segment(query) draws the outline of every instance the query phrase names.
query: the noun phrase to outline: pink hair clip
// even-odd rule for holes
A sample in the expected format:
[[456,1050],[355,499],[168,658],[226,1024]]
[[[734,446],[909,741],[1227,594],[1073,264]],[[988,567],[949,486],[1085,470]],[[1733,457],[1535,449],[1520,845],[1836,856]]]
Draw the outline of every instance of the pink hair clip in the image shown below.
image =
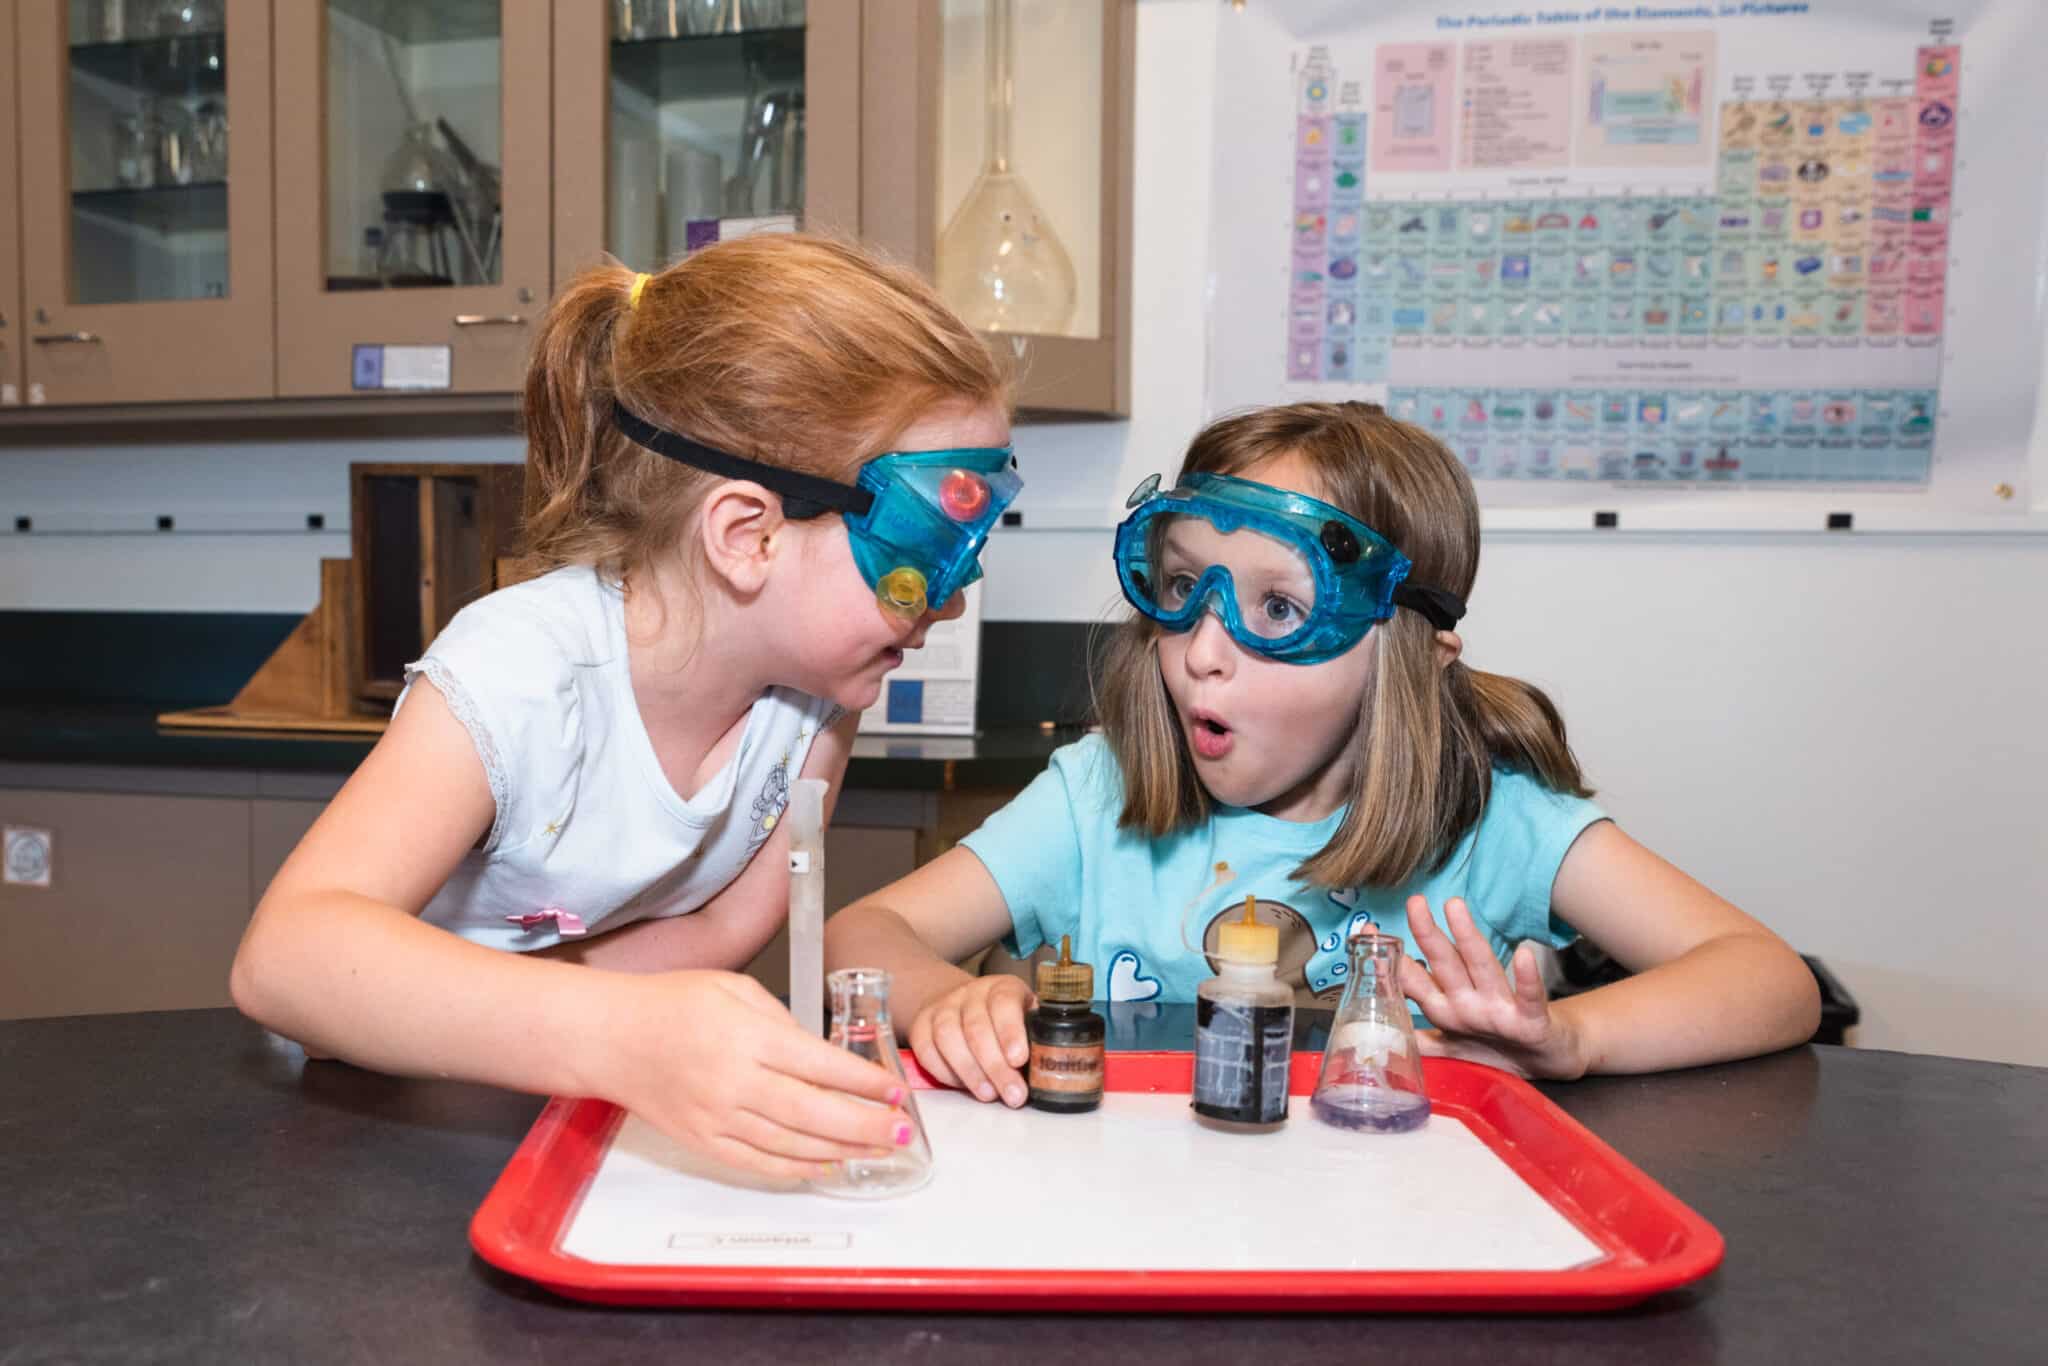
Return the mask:
[[557,933],[563,937],[575,937],[585,934],[586,927],[581,917],[576,914],[557,907],[550,907],[537,911],[505,915],[504,920],[529,930],[550,921],[554,922]]

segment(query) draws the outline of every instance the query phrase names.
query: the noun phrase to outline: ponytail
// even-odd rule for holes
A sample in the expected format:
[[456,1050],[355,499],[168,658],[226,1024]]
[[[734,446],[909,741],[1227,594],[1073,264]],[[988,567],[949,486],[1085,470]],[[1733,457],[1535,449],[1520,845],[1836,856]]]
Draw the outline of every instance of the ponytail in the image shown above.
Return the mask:
[[1418,871],[1438,869],[1485,811],[1495,766],[1523,771],[1558,793],[1591,797],[1567,742],[1562,715],[1539,688],[1511,677],[1474,670],[1457,661],[1438,666],[1436,629],[1411,612],[1374,628],[1379,654],[1362,700],[1357,774],[1350,811],[1327,845],[1295,870],[1300,879],[1328,887],[1405,885]]
[[621,266],[609,265],[580,273],[551,304],[536,338],[523,393],[522,410],[528,445],[524,498],[527,550],[535,567],[543,571],[590,557],[592,528],[607,520],[595,500],[600,452],[624,441],[610,430],[609,414],[614,392],[613,350],[620,323],[630,312],[635,275]]
[[1591,797],[1567,740],[1563,717],[1546,694],[1532,684],[1507,676],[1469,669],[1460,662],[1447,667],[1447,692],[1454,698],[1491,761],[1529,774],[1554,791],[1581,797]]

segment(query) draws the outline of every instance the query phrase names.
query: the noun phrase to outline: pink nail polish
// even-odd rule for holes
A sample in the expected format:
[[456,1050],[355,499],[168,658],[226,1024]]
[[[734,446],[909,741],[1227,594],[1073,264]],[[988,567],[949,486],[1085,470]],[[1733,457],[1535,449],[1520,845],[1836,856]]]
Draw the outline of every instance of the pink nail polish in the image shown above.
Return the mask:
[[898,1124],[894,1133],[894,1141],[897,1147],[907,1146],[911,1142],[912,1132],[912,1127],[907,1122]]
[[886,1103],[891,1107],[900,1106],[905,1094],[903,1087],[898,1086],[891,1088],[887,1094]]

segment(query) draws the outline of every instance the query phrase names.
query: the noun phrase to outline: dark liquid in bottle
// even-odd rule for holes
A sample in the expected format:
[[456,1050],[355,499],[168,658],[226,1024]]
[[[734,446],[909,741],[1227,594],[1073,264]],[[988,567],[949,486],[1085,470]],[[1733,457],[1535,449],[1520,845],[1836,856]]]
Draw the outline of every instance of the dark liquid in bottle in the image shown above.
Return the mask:
[[1199,996],[1196,1003],[1196,1062],[1192,1105],[1198,1115],[1233,1123],[1272,1124],[1286,1119],[1292,1043],[1292,1006],[1240,1006]]
[[1105,1022],[1102,1016],[1089,1009],[1086,1003],[1046,1002],[1025,1016],[1030,1048],[1028,1071],[1029,1103],[1036,1108],[1057,1113],[1080,1113],[1097,1108],[1102,1101]]

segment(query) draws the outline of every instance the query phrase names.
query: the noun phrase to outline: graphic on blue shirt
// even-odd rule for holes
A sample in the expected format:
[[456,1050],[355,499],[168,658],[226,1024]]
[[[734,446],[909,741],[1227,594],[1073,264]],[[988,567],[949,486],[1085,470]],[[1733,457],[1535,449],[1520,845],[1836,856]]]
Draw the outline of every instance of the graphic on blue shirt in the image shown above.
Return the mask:
[[1112,1002],[1139,1002],[1151,1000],[1161,995],[1161,984],[1157,979],[1144,974],[1142,962],[1138,954],[1130,950],[1121,950],[1110,958],[1104,973],[1107,994],[1106,999]]
[[[985,864],[1003,896],[1013,928],[1003,947],[1021,960],[1071,934],[1074,956],[1097,965],[1099,988],[1110,1003],[1192,1003],[1198,983],[1216,971],[1214,949],[1221,920],[1241,916],[1249,895],[1255,919],[1280,931],[1278,974],[1304,1003],[1331,1005],[1341,995],[1348,969],[1345,941],[1368,924],[1401,938],[1410,957],[1418,956],[1404,909],[1409,895],[1423,895],[1440,923],[1448,899],[1462,898],[1503,963],[1520,941],[1534,939],[1562,948],[1577,932],[1551,912],[1551,888],[1566,853],[1581,832],[1604,815],[1591,801],[1550,790],[1528,774],[1497,767],[1486,808],[1438,867],[1422,869],[1401,886],[1330,889],[1298,880],[1295,871],[1336,837],[1348,812],[1341,808],[1318,822],[1289,822],[1246,809],[1219,807],[1194,826],[1156,839],[1121,827],[1122,777],[1107,743],[1098,734],[1063,748],[1025,791],[961,842]],[[1227,883],[1215,880],[1219,862],[1232,870]]]

